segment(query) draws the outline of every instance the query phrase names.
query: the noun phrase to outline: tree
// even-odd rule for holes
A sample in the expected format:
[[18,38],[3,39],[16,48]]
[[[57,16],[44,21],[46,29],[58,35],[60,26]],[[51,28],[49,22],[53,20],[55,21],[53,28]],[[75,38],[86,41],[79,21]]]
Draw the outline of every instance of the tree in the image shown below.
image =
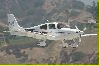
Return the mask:
[[94,0],[91,6],[89,4],[87,7],[87,11],[91,13],[92,14],[94,19],[96,19],[97,23],[98,21],[98,9],[99,11],[98,6],[98,1],[96,4],[95,2]]
[[[76,0],[72,0],[70,4],[69,2],[68,4],[64,10],[64,12],[66,15],[66,20],[65,21],[69,23],[69,18],[75,16],[79,15],[80,14],[80,10],[82,10],[83,9],[85,4],[83,2]],[[66,2],[68,2],[67,0]]]
[[78,0],[73,0],[72,4],[72,8],[75,9],[83,9],[85,5],[84,3]]
[[45,0],[34,0],[34,7],[38,7],[42,6]]

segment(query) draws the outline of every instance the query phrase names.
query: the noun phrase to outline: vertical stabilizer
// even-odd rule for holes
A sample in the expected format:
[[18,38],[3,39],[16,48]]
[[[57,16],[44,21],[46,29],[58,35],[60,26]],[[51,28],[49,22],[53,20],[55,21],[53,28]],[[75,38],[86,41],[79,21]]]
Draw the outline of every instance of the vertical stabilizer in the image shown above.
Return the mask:
[[16,19],[13,14],[8,14],[8,18],[9,28],[10,34],[13,35],[24,36],[26,35],[22,33],[25,32],[24,28],[20,27]]
[[16,19],[13,14],[8,14],[8,20],[9,26],[9,30],[12,31],[20,30],[21,28],[18,24],[17,20]]

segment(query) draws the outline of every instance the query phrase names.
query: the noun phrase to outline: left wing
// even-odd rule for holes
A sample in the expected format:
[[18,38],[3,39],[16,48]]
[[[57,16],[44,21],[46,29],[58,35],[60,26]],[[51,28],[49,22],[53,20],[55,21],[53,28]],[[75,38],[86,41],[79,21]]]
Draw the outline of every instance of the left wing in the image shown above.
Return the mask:
[[85,34],[80,36],[84,37],[89,36],[94,36],[98,34]]

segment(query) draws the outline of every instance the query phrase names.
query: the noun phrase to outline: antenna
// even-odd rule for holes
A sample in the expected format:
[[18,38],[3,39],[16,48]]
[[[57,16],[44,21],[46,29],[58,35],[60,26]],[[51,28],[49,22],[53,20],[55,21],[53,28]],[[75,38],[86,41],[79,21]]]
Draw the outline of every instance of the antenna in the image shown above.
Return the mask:
[[48,22],[49,22],[49,20],[45,20]]

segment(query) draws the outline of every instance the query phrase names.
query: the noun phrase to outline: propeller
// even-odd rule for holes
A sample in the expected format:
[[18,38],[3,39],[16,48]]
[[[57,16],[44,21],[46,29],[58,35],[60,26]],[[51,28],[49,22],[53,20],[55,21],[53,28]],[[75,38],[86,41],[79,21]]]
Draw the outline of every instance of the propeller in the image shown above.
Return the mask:
[[87,30],[86,26],[83,30],[83,31]]
[[48,22],[49,22],[49,20],[45,20]]
[[75,24],[75,28],[78,30],[79,30],[77,26]]
[[[75,24],[75,28],[78,30],[80,29],[78,28]],[[82,31],[88,30],[87,29],[85,26],[84,29]],[[80,30],[80,31],[81,31],[82,30]]]
[[80,30],[79,29],[75,24],[75,28],[79,31],[80,38],[79,36],[79,42],[81,42],[81,35],[85,33],[83,32],[88,28],[85,27],[82,31]]

